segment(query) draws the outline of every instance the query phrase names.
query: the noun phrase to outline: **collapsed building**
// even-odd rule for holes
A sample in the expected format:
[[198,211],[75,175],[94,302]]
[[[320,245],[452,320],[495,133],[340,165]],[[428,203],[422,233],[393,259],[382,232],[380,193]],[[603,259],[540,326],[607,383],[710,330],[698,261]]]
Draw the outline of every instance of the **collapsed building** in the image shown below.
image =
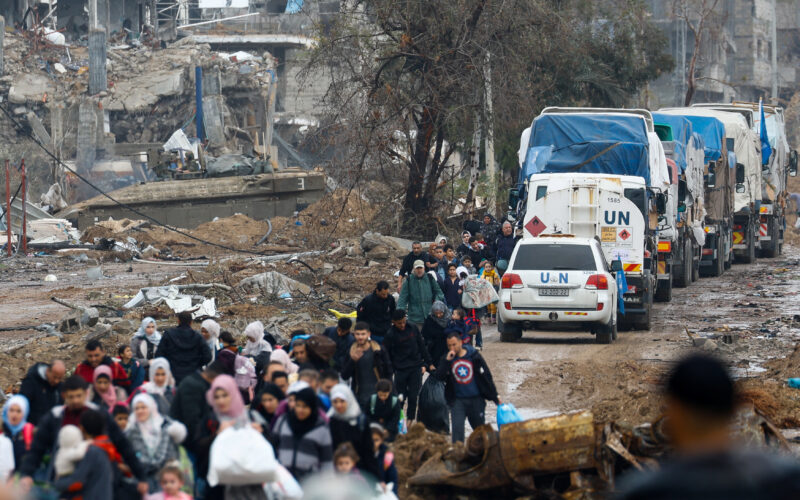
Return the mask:
[[[53,5],[29,1],[26,9],[10,9],[13,22],[5,27],[0,82],[0,97],[14,118],[0,121],[0,154],[16,164],[24,155],[30,176],[29,199],[36,200],[54,184],[68,205],[99,195],[96,187],[106,192],[154,180],[193,179],[229,175],[255,175],[281,171],[283,179],[295,175],[298,181],[257,182],[235,190],[247,191],[246,198],[269,199],[273,205],[232,203],[228,198],[237,194],[226,191],[215,194],[224,207],[210,207],[207,220],[218,214],[231,215],[238,211],[257,218],[278,215],[287,216],[322,197],[325,177],[312,169],[316,164],[293,149],[295,132],[316,124],[313,117],[287,105],[296,86],[297,63],[287,70],[286,58],[311,47],[308,22],[288,15],[270,16],[247,25],[245,30],[211,21],[212,31],[181,31],[179,40],[167,44],[165,33],[178,34],[179,25],[190,20],[192,2],[175,2],[174,9],[157,9],[163,2],[140,1],[114,2],[99,0],[95,12],[91,2],[63,2]],[[194,188],[179,203],[216,192],[194,183]],[[305,111],[313,109],[316,103],[294,92]],[[48,152],[40,151],[25,135],[31,134]],[[237,13],[219,8],[212,17]],[[274,133],[276,122],[288,140]],[[147,196],[142,200],[146,205],[159,201]],[[172,192],[172,188],[160,187],[158,192]],[[251,2],[250,9],[267,5]],[[91,187],[71,171],[90,181]],[[196,8],[204,16],[210,11]],[[81,29],[87,23],[95,28]]]

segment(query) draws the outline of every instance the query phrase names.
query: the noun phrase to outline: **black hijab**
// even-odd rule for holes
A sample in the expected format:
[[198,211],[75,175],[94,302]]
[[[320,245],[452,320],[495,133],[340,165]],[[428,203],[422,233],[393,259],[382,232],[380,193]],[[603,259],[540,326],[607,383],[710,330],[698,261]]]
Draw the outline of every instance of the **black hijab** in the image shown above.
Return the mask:
[[319,417],[318,410],[318,398],[315,392],[309,387],[295,393],[295,400],[304,402],[308,406],[311,411],[309,417],[304,420],[299,420],[296,416],[295,411],[291,410],[288,415],[288,423],[296,440],[302,437],[316,426]]
[[264,394],[269,394],[275,397],[279,402],[286,398],[285,396],[279,387],[272,383],[267,383],[265,382],[255,396],[253,404],[255,409],[266,421],[271,423],[274,415],[267,412],[263,407],[261,403],[261,399]]

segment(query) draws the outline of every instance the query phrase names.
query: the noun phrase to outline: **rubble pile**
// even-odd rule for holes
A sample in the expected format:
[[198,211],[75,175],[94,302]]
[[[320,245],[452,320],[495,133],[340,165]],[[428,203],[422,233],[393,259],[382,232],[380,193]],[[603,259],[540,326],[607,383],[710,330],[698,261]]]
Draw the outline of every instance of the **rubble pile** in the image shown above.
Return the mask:
[[[98,141],[98,149],[108,158],[114,157],[113,143],[164,143],[177,129],[184,128],[188,135],[195,136],[194,114],[195,110],[195,67],[200,66],[214,80],[222,99],[226,130],[225,143],[211,149],[212,155],[234,152],[251,153],[254,141],[247,131],[248,117],[254,113],[249,94],[263,94],[273,80],[276,61],[269,53],[259,54],[244,53],[230,54],[212,51],[209,46],[184,39],[163,49],[141,44],[120,44],[107,46],[107,71],[108,89],[94,96],[97,106],[109,112],[108,129],[111,133]],[[20,121],[33,129],[39,140],[49,146],[54,135],[63,158],[72,158],[76,153],[78,106],[87,96],[89,74],[88,67],[88,47],[77,42],[71,45],[40,44],[36,50],[32,42],[17,32],[6,32],[4,76],[0,77],[0,95]],[[16,160],[26,153],[33,168],[44,168],[28,142],[19,148],[17,132],[10,122],[0,128],[0,136],[10,142],[0,146],[0,154]],[[46,186],[32,186],[32,190],[46,191]],[[32,175],[46,180],[46,170],[41,170],[42,175]],[[102,122],[98,136],[103,135]],[[54,109],[59,112],[53,120]]]

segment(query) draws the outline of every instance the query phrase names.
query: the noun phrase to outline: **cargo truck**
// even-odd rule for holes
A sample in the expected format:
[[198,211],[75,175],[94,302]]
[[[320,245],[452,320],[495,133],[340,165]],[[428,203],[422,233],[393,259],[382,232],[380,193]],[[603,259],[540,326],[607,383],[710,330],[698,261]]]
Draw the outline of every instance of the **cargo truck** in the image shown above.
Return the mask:
[[692,123],[684,117],[654,113],[655,130],[662,142],[670,169],[670,188],[668,201],[677,217],[675,224],[676,229],[673,239],[666,238],[664,232],[659,231],[657,271],[658,285],[656,297],[670,299],[672,286],[685,287],[698,278],[702,246],[705,242],[705,235],[702,222],[705,211],[703,175],[704,162],[703,141],[701,136],[693,131]]
[[[746,263],[755,262],[758,243],[761,196],[761,155],[759,138],[752,130],[743,114],[701,107],[679,108],[678,114],[713,117],[724,125],[729,164],[733,166],[735,185],[732,242],[732,246],[735,257]],[[660,112],[670,112],[675,110],[660,110]]]
[[526,153],[518,184],[511,192],[509,219],[516,222],[518,235],[524,238],[534,238],[546,234],[573,234],[578,237],[597,238],[608,261],[620,261],[628,286],[622,293],[626,312],[617,319],[620,327],[630,326],[636,329],[649,329],[656,286],[656,258],[658,232],[676,218],[668,213],[667,195],[670,184],[663,147],[655,132],[652,116],[649,111],[590,108],[546,108],[533,122],[527,144],[521,147]]

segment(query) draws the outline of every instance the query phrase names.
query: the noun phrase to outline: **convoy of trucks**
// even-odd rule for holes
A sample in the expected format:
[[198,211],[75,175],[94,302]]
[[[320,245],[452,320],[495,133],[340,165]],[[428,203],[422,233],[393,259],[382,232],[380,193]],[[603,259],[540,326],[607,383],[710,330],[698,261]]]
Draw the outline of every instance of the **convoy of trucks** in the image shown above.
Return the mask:
[[[601,247],[610,272],[615,273],[619,287],[618,328],[650,329],[653,300],[671,301],[673,287],[686,287],[702,275],[719,276],[737,260],[749,264],[759,256],[774,257],[781,252],[785,225],[787,176],[797,174],[797,153],[789,149],[781,107],[763,106],[769,147],[762,156],[762,142],[767,140],[761,126],[760,104],[736,102],[732,104],[706,104],[661,110],[586,108],[546,108],[522,134],[520,149],[520,176],[509,197],[508,219],[515,225],[517,238],[566,237],[595,239]],[[540,322],[521,321],[518,313],[499,326],[502,340],[518,339],[521,329],[542,326]],[[540,287],[541,284],[514,283],[514,288]],[[506,309],[513,310],[513,293],[509,293]],[[564,306],[569,306],[569,297],[563,297]],[[525,268],[537,269],[533,263]]]

